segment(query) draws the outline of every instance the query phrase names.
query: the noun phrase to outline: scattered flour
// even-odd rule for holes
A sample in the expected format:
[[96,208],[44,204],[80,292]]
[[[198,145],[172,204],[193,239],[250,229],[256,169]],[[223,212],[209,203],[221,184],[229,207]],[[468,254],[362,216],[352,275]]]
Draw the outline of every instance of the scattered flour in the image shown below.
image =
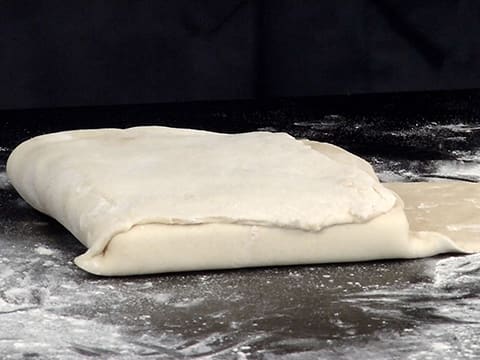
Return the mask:
[[[456,359],[477,359],[480,353],[480,344],[476,341],[480,336],[480,299],[477,294],[480,293],[480,254],[450,257],[437,261],[432,260],[432,282],[413,284],[396,288],[381,288],[360,293],[347,297],[345,301],[355,304],[365,312],[373,314],[387,322],[399,319],[410,321],[413,326],[400,333],[380,334],[378,340],[355,346],[343,346],[331,351],[327,350],[308,354],[327,359],[338,357],[344,359],[368,358],[372,359],[395,358],[401,353],[402,357],[414,360],[443,358]],[[294,359],[295,357],[286,356],[279,359]],[[425,321],[429,317],[437,321]],[[422,321],[417,317],[421,313]]]
[[162,304],[166,304],[172,298],[172,294],[166,293],[161,293],[157,294],[150,295],[148,296],[154,300],[154,301]]
[[[434,286],[436,289],[455,290],[462,292],[467,291],[471,293],[475,293],[475,291],[480,291],[480,253],[470,255],[455,257],[451,257],[438,261],[434,273]],[[480,320],[480,308],[479,310],[479,322]],[[471,316],[467,312],[466,316]]]
[[[82,356],[112,357],[116,356],[135,355],[139,356],[146,352],[146,348],[141,345],[135,345],[125,340],[125,336],[121,333],[119,327],[91,320],[79,319],[54,313],[44,308],[36,308],[23,312],[19,311],[1,314],[2,327],[9,337],[3,337],[0,346],[0,353],[5,355],[22,354],[26,357],[30,354],[40,354],[44,357],[59,359],[66,358],[82,358]],[[144,338],[145,342],[158,345],[162,344],[162,339]],[[183,339],[175,338],[169,342],[181,343]]]
[[183,298],[181,301],[170,304],[174,307],[179,308],[184,308],[196,306],[202,303],[205,300],[202,298],[192,298],[194,299],[187,298]]
[[8,179],[7,175],[5,171],[1,171],[0,174],[0,190],[4,190],[9,188],[11,186]]
[[[131,281],[90,277],[73,266],[67,266],[64,253],[42,244],[29,249],[6,242],[0,260],[0,359],[38,358],[59,359],[79,359],[87,357],[132,359],[141,357],[154,358],[181,358],[190,357],[209,358],[213,355],[219,358],[234,358],[233,347],[239,343],[225,341],[225,334],[220,332],[209,332],[207,326],[212,321],[199,315],[197,319],[189,309],[204,302],[204,297],[198,296],[199,289],[197,281],[185,287],[181,283],[173,286],[167,283],[162,287],[162,278],[149,279],[137,278]],[[159,324],[163,324],[165,315],[170,316],[180,312],[190,313],[186,318],[197,321],[194,326],[199,335],[194,342],[190,336],[184,336],[182,326],[176,332],[169,328],[160,327],[151,332]],[[210,276],[196,276],[195,280],[201,279],[201,284],[212,290],[212,285],[223,286],[214,282]],[[139,333],[132,333],[140,324],[144,324]],[[139,316],[136,312],[140,306],[143,313]],[[161,316],[152,326],[155,316]],[[63,266],[53,267],[57,263],[63,263]],[[177,274],[176,279],[184,279]]]
[[[146,355],[156,358],[181,358],[197,356],[212,352],[212,344],[217,344],[222,335],[217,332],[195,343],[185,339],[181,334],[167,333],[151,335],[146,333],[139,337],[133,337],[125,332],[125,326],[118,326],[100,314],[82,315],[82,312],[67,310],[84,307],[89,309],[95,306],[103,307],[94,294],[101,292],[101,298],[116,300],[108,305],[113,310],[125,300],[142,299],[141,282],[130,293],[117,287],[106,286],[100,282],[93,281],[81,282],[66,279],[63,275],[69,273],[58,268],[59,273],[51,277],[43,273],[44,281],[34,280],[32,274],[25,275],[17,281],[13,281],[19,274],[3,268],[0,273],[6,280],[0,292],[0,357],[8,359],[35,357],[54,359],[78,359],[90,356],[105,358],[137,358]],[[163,293],[153,297],[157,301],[165,301],[172,297],[172,294]],[[150,319],[150,315],[145,315],[141,318],[145,321]]]
[[480,181],[480,165],[478,162],[448,161],[438,161],[437,166],[436,175],[445,176],[450,176],[454,173],[456,177],[468,179],[474,181]]
[[54,251],[48,248],[41,246],[39,246],[35,248],[35,252],[40,255],[48,255],[46,256],[53,255],[55,253]]

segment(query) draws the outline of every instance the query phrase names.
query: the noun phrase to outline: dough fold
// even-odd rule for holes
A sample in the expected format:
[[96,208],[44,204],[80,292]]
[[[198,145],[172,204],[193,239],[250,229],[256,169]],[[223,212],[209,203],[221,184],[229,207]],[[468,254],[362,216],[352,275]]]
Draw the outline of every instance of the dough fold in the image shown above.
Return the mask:
[[370,165],[363,160],[333,145],[297,140],[284,133],[256,132],[232,135],[193,130],[158,127],[139,127],[122,130],[118,129],[80,130],[43,135],[24,142],[15,149],[7,162],[7,172],[12,184],[26,201],[38,210],[55,218],[88,248],[87,252],[75,259],[75,263],[86,271],[100,275],[128,275],[165,272],[257,266],[353,261],[427,256],[450,251],[476,251],[475,246],[463,248],[446,236],[434,232],[410,233],[402,202],[395,193],[380,184]]

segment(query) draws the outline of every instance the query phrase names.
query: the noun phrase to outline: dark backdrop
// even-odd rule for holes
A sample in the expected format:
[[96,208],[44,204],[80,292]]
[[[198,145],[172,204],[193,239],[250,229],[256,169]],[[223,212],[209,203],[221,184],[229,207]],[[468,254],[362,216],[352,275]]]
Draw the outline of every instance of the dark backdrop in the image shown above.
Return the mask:
[[242,0],[204,1],[101,1],[89,0],[72,2],[60,0],[30,1],[13,0],[0,2],[0,108],[23,108],[153,103],[206,100],[243,99],[377,92],[470,88],[480,88],[480,0],[385,0],[299,1],[277,0],[251,1]]

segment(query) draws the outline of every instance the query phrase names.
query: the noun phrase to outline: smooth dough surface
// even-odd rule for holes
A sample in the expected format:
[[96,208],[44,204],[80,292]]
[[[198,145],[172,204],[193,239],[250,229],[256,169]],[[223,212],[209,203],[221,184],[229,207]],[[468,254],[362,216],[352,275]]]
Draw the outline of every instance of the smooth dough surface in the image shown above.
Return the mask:
[[87,271],[101,275],[127,275],[164,272],[256,266],[351,261],[428,256],[449,251],[476,251],[476,245],[465,248],[437,232],[410,232],[402,201],[391,191],[380,184],[369,164],[357,157],[332,145],[294,139],[287,134],[260,132],[233,135],[160,127],[141,127],[122,130],[117,129],[83,130],[44,135],[30,140],[15,149],[7,164],[7,173],[13,185],[27,202],[37,209],[55,218],[76,236],[89,250],[74,260],[76,264]]
[[450,182],[439,182],[427,183],[423,182],[411,183],[395,183],[383,184],[388,188],[394,191],[401,197],[405,204],[405,211],[412,232],[433,232],[442,234],[452,240],[458,247],[467,252],[480,252],[480,184],[466,182],[452,181]]

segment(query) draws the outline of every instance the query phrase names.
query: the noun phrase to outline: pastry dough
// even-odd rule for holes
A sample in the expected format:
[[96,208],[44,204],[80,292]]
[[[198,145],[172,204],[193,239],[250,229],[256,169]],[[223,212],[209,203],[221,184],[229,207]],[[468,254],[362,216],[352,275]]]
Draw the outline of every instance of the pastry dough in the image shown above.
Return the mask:
[[88,251],[74,260],[76,264],[87,271],[101,275],[127,275],[179,271],[260,266],[350,261],[427,256],[449,251],[467,251],[445,236],[431,232],[410,234],[401,199],[379,182],[369,164],[357,157],[332,145],[297,140],[284,133],[256,132],[232,135],[193,130],[158,127],[139,127],[123,130],[117,129],[79,130],[39,136],[23,143],[14,150],[7,163],[7,173],[13,185],[26,201],[38,210],[56,218],[87,247]]

